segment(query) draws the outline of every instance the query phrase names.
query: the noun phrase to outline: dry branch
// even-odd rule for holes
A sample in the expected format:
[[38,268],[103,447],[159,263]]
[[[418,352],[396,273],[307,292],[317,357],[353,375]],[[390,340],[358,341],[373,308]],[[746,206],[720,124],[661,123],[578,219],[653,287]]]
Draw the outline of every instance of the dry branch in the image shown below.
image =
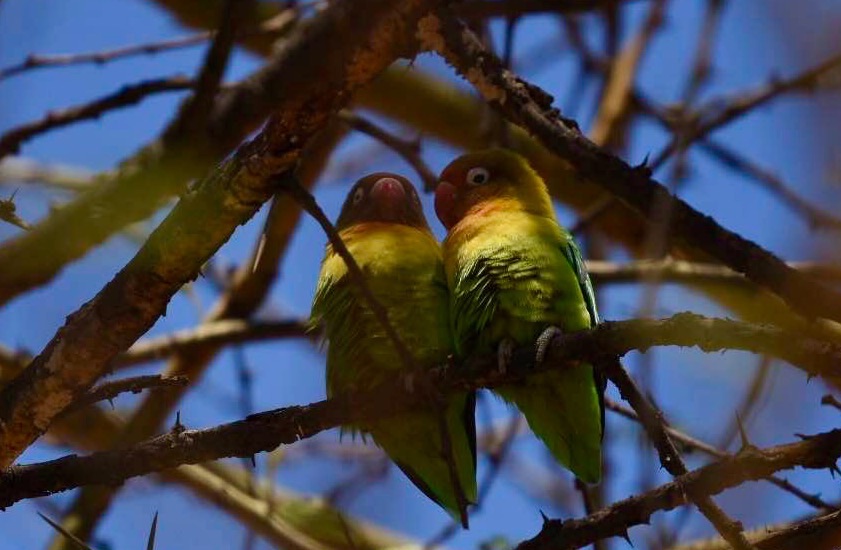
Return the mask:
[[32,70],[51,67],[61,67],[88,63],[101,65],[117,59],[141,55],[152,55],[157,53],[185,48],[201,44],[208,40],[214,33],[206,31],[178,38],[100,51],[71,54],[29,54],[23,62],[0,69],[0,80]]
[[[616,385],[624,399],[629,402],[636,412],[642,425],[658,452],[661,465],[676,478],[685,476],[688,471],[670,436],[661,412],[643,393],[616,358],[608,358],[601,363],[608,378]],[[713,525],[722,537],[736,549],[748,550],[752,548],[742,532],[742,525],[728,517],[724,511],[713,501],[710,495],[686,490],[685,495]]]
[[71,404],[62,412],[62,416],[69,414],[88,406],[104,401],[110,401],[123,393],[138,393],[147,389],[170,388],[176,386],[184,386],[190,381],[184,377],[169,377],[158,375],[147,375],[106,382],[101,384],[90,390],[79,399]]
[[99,118],[103,113],[133,105],[154,94],[192,89],[195,83],[191,79],[181,76],[169,78],[150,80],[122,87],[117,91],[87,103],[57,111],[47,113],[42,119],[13,128],[0,136],[0,159],[11,154],[18,153],[21,145],[36,136],[80,121]]
[[[775,476],[769,476],[766,481],[791,494],[818,510],[831,511],[837,508],[820,498],[820,495],[810,494],[799,488],[783,478]],[[678,442],[686,449],[697,450],[716,458],[721,459],[731,457],[732,455],[668,425],[666,429],[672,439]],[[606,408],[624,417],[639,422],[639,417],[632,409],[606,398],[605,403]]]
[[808,316],[816,316],[841,321],[841,295],[823,284],[792,269],[777,257],[756,244],[726,229],[673,195],[660,183],[653,179],[645,166],[633,168],[617,157],[597,147],[579,132],[575,122],[562,117],[559,112],[551,107],[552,96],[508,72],[493,53],[487,51],[469,29],[452,17],[430,15],[423,20],[421,38],[426,46],[437,50],[471,82],[489,103],[501,110],[506,117],[532,132],[545,147],[573,165],[579,177],[595,182],[633,208],[652,223],[657,224],[664,213],[651,210],[656,204],[672,204],[670,233],[677,239],[712,256],[782,298],[791,307]]
[[557,520],[548,520],[537,536],[520,544],[517,550],[560,549],[582,548],[596,540],[612,536],[625,536],[629,527],[649,523],[654,512],[670,510],[687,503],[687,495],[696,494],[713,495],[741,484],[746,481],[762,479],[780,470],[798,467],[821,469],[834,467],[835,462],[841,455],[841,431],[835,430],[811,437],[805,441],[764,449],[748,448],[734,457],[717,462],[689,473],[646,493],[620,501],[585,518],[565,521]]
[[307,326],[304,320],[279,321],[275,322],[250,322],[239,319],[224,319],[222,320],[205,322],[193,329],[187,329],[164,336],[140,340],[115,360],[116,367],[124,367],[166,358],[172,355],[194,352],[204,349],[216,349],[221,345],[233,345],[239,343],[294,337],[308,337]]
[[379,141],[396,153],[417,172],[423,183],[424,191],[432,192],[437,184],[437,177],[426,164],[421,155],[420,140],[407,140],[394,135],[381,128],[369,120],[349,111],[344,111],[339,114],[340,120],[354,129]]

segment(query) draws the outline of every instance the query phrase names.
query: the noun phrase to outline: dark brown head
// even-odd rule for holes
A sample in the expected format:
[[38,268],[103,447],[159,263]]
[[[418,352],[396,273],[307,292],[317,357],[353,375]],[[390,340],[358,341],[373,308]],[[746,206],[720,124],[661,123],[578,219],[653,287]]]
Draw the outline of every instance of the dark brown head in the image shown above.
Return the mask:
[[371,174],[360,179],[351,189],[345,201],[336,224],[338,230],[343,230],[359,223],[370,222],[395,223],[429,230],[418,195],[413,185],[405,177],[395,174],[382,172]]

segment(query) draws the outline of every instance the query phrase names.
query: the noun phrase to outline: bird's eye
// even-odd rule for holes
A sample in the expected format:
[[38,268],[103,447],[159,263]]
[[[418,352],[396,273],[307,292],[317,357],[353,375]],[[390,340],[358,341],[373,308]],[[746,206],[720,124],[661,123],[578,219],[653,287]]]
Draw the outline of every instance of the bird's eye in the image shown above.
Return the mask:
[[364,188],[360,186],[356,190],[353,195],[352,201],[354,205],[355,205],[359,204],[362,200],[365,194]]
[[487,169],[480,167],[476,167],[471,169],[467,172],[466,181],[470,184],[476,185],[480,185],[484,184],[488,182],[490,177]]

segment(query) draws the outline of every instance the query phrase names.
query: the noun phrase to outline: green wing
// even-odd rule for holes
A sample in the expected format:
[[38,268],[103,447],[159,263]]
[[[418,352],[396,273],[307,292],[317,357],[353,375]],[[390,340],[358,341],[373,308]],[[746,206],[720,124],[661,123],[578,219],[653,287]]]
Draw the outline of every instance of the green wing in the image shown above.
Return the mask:
[[[574,271],[578,280],[580,289],[590,316],[591,321],[590,326],[595,327],[600,321],[597,309],[594,290],[580,251],[571,235],[562,249],[564,256],[567,260]],[[607,379],[603,373],[598,369],[594,368],[593,372],[599,400],[601,419],[601,435],[604,436],[605,416],[604,394],[606,389]]]
[[594,290],[580,251],[571,235],[562,247],[562,252],[572,268],[575,274],[588,311],[590,315],[590,326],[595,327],[599,322],[599,315],[598,315]]
[[[452,325],[458,353],[463,356],[478,352],[492,352],[503,338],[509,338],[521,345],[532,345],[541,332],[551,324],[567,331],[583,330],[595,325],[598,321],[593,290],[579,251],[569,237],[552,221],[537,220],[529,226],[531,231],[497,233],[479,246],[459,252],[462,264],[454,275],[451,298]],[[603,431],[603,406],[601,394],[604,384],[589,364],[579,364],[566,369],[536,373],[520,383],[497,388],[496,393],[520,409],[534,432],[547,446],[558,461],[564,464],[583,480],[593,483],[600,478],[601,468],[600,442]]]

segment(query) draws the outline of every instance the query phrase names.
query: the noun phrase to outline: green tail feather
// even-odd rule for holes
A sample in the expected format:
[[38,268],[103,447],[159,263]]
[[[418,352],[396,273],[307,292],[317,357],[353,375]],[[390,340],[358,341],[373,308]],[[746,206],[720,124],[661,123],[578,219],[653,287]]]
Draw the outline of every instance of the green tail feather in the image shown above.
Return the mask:
[[[439,423],[434,412],[407,413],[371,426],[371,435],[407,476],[421,491],[447,511],[453,518],[467,528],[466,510],[461,509],[450,467],[446,461]],[[468,504],[476,503],[477,487],[475,478],[476,458],[475,435],[475,393],[459,397],[451,397],[446,413],[447,427],[450,438],[450,445],[460,488],[463,493],[463,503]]]
[[590,364],[570,366],[569,370],[547,372],[530,376],[523,384],[507,386],[496,389],[496,393],[509,402],[517,406],[526,418],[533,432],[549,449],[555,459],[568,468],[580,479],[588,483],[598,483],[601,478],[601,418]]

